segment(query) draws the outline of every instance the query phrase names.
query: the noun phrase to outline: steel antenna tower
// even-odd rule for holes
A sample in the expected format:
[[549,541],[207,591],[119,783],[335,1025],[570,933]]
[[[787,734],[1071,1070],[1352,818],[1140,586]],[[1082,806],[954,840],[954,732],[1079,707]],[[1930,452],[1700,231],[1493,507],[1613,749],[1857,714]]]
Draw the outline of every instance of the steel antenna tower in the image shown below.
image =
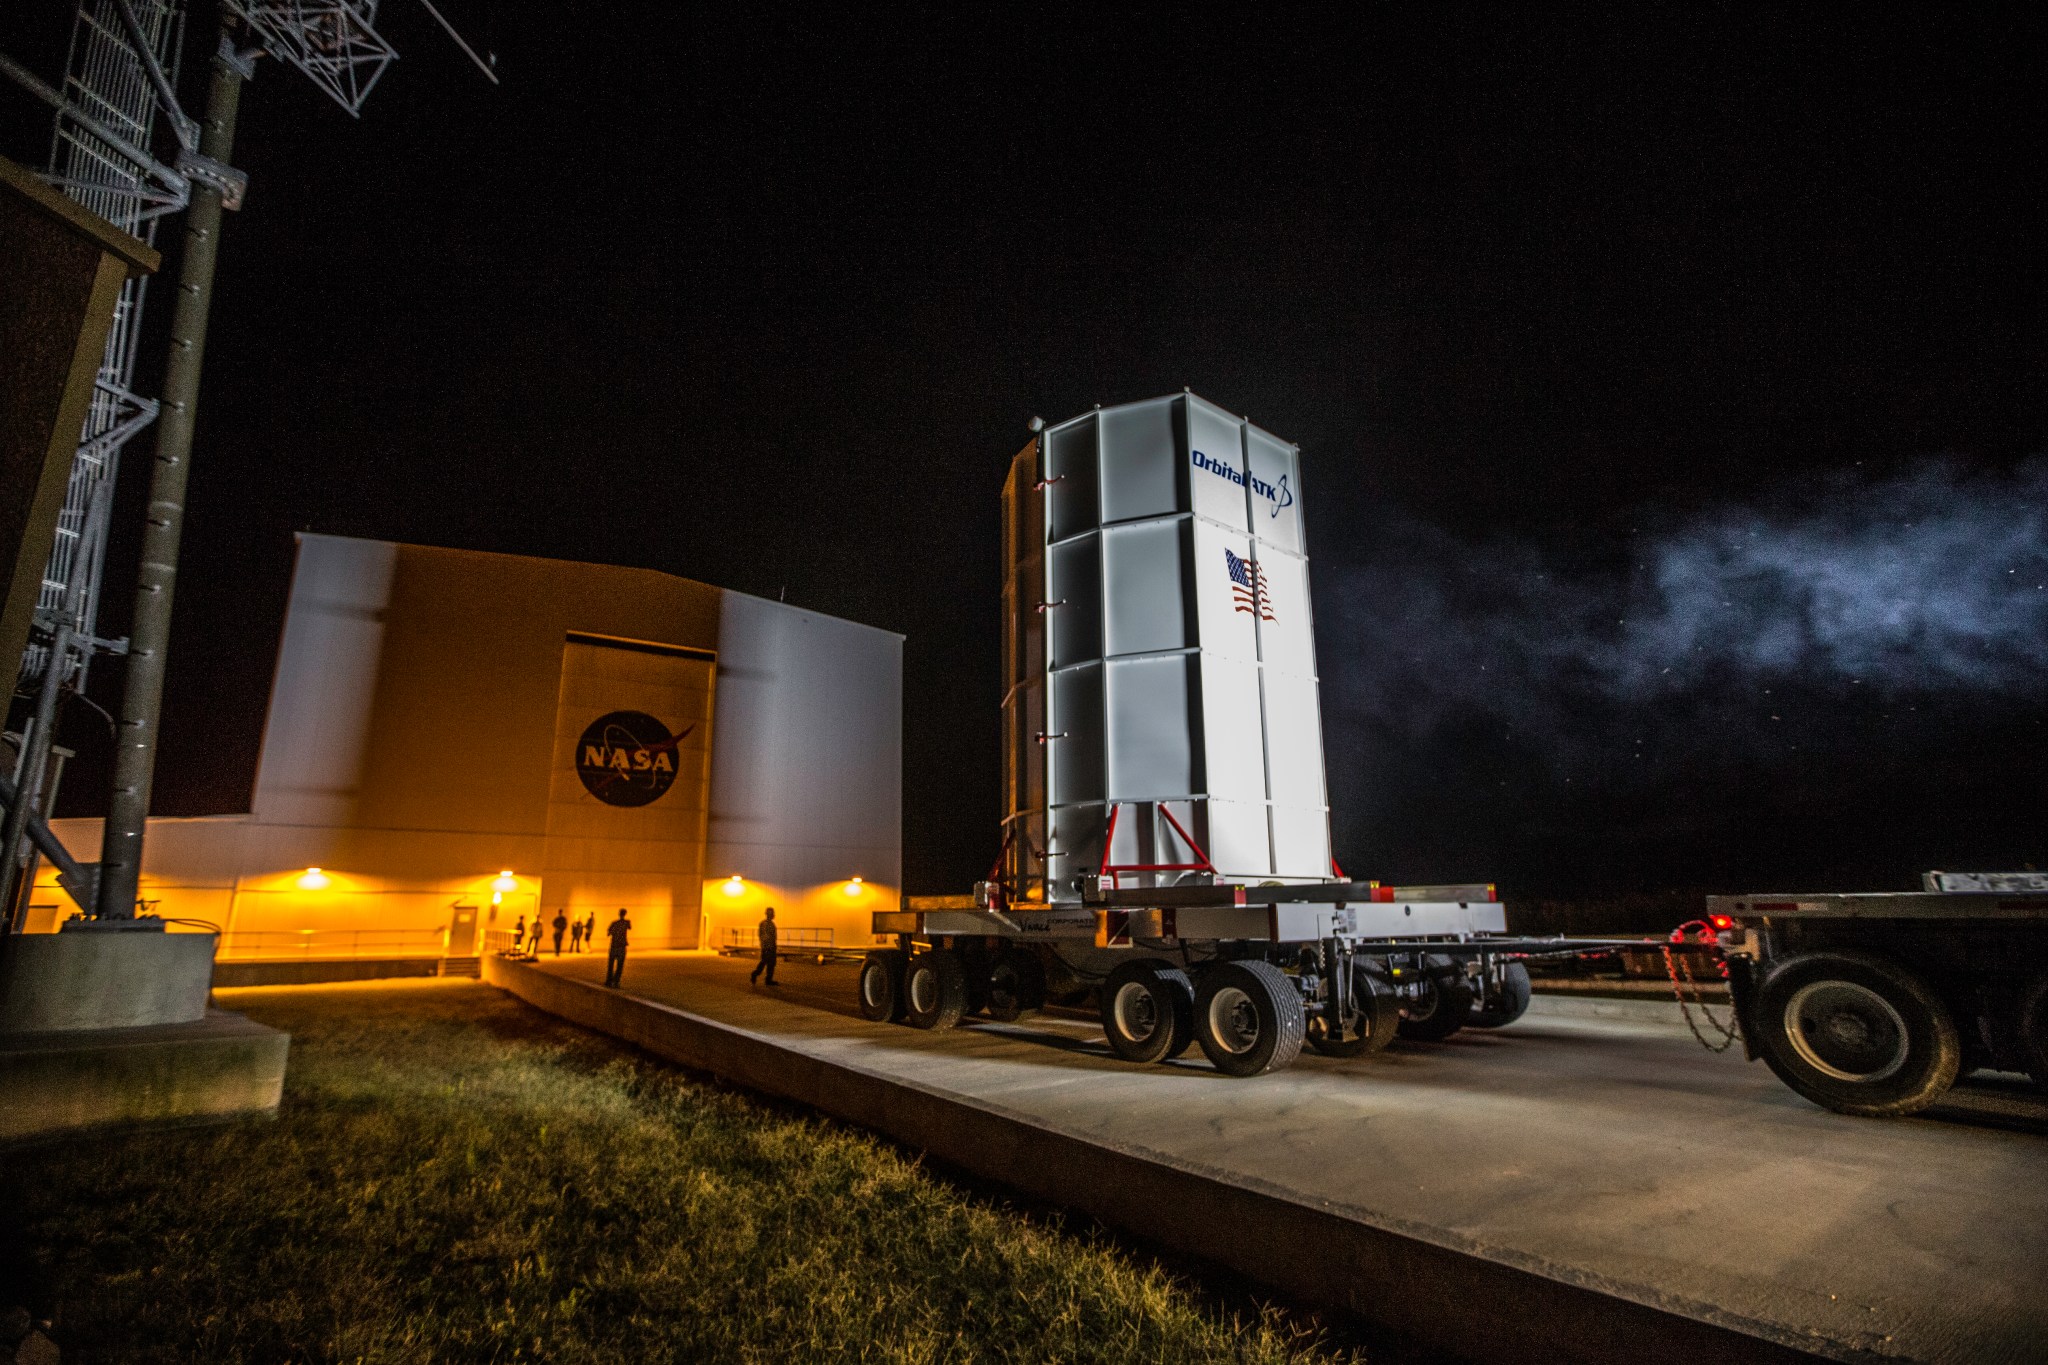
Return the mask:
[[[100,640],[95,635],[106,531],[122,447],[158,416],[159,404],[136,393],[134,377],[147,278],[135,275],[121,286],[48,560],[43,573],[31,640],[21,663],[16,689],[34,694],[37,704],[24,729],[15,779],[17,796],[0,831],[1,906],[11,928],[36,867],[34,850],[23,864],[22,830],[41,803],[59,691],[82,688],[95,651],[124,652],[127,642]],[[182,0],[81,0],[74,18],[62,91],[52,91],[7,61],[8,74],[57,107],[46,180],[112,225],[153,244],[160,217],[183,208],[190,198],[190,180],[149,155],[160,108],[169,113],[181,155],[196,148],[196,129],[177,107],[171,90],[181,53],[184,24]]]
[[[96,875],[63,878],[75,898],[114,919],[130,915],[153,766],[179,529],[220,210],[240,208],[247,179],[228,165],[239,84],[253,75],[253,60],[267,51],[298,69],[354,117],[396,52],[374,28],[378,0],[222,0],[224,28],[238,23],[253,46],[239,50],[224,31],[214,63],[205,128],[181,109],[176,91],[184,28],[184,0],[78,0],[63,86],[56,90],[1,53],[0,71],[57,110],[47,181],[117,227],[153,243],[159,220],[192,206],[208,226],[189,225],[167,387],[173,421],[161,431],[134,630],[137,647],[123,709],[114,798],[107,825],[117,886],[95,887]],[[133,381],[146,281],[132,278],[121,292],[40,590],[34,638],[23,658],[17,688],[37,698],[0,839],[0,930],[13,929],[34,862],[23,868],[19,851],[28,825],[47,835],[38,811],[60,690],[82,688],[94,652],[128,653],[129,641],[100,640],[95,633],[111,498],[122,445],[164,414],[164,404],[138,395]],[[160,111],[178,144],[169,166],[151,151]],[[498,79],[428,0],[420,2],[493,82]],[[195,185],[209,202],[193,205]]]
[[[183,0],[83,0],[77,8],[46,180],[116,227],[154,245],[158,220],[187,206],[190,191],[156,162],[132,154],[150,149],[160,109],[168,115],[188,175],[197,149],[199,128],[174,99],[185,21]],[[91,503],[117,476],[121,447],[157,417],[159,404],[136,393],[134,375],[147,277],[134,277],[121,291],[42,586],[38,609],[45,614],[61,612],[74,580],[81,580],[73,656],[60,670],[59,683],[82,687],[95,647],[120,652],[126,644],[94,639],[103,555],[83,539]],[[372,27],[377,1],[244,5],[230,0],[227,7],[262,37],[267,48],[300,69],[354,115],[396,52]],[[38,637],[22,660],[21,685],[37,684],[49,664],[50,640]],[[238,206],[241,186],[235,183],[228,208]]]
[[[76,12],[61,106],[53,132],[48,179],[72,198],[118,228],[153,244],[159,218],[184,206],[190,191],[163,184],[151,171],[66,112],[82,111],[138,149],[150,147],[160,105],[154,78],[178,70],[185,16],[178,0],[87,0]],[[58,667],[58,683],[82,687],[95,646],[120,650],[126,644],[94,640],[102,553],[85,539],[93,503],[112,490],[123,445],[156,418],[159,405],[135,392],[134,374],[147,277],[130,277],[121,290],[79,446],[72,465],[52,553],[41,583],[39,614],[61,613],[77,582],[74,647]],[[21,683],[36,684],[50,666],[51,640],[33,639],[22,662]],[[181,148],[196,146],[196,132],[180,112],[172,111]]]

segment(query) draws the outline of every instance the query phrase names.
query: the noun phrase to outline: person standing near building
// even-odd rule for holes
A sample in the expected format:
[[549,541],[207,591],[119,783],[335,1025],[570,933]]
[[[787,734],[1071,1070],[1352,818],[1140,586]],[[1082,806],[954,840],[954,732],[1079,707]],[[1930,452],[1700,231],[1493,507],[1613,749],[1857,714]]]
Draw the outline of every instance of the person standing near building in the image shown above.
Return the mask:
[[770,906],[765,909],[764,919],[758,927],[759,962],[750,977],[750,984],[761,978],[764,970],[766,974],[766,984],[771,987],[776,986],[775,975],[778,936],[775,921],[775,908]]
[[542,939],[543,929],[543,923],[540,913],[536,909],[536,914],[528,933],[527,956],[538,958]]
[[572,954],[580,953],[584,935],[584,922],[580,916],[570,923],[570,941]]
[[565,910],[558,909],[557,915],[551,921],[554,954],[557,958],[562,955],[563,940],[569,924]]
[[589,913],[584,922],[583,931],[584,941],[587,947],[594,945],[596,929],[595,911]]
[[607,927],[610,941],[605,986],[617,988],[620,984],[627,953],[628,939],[632,926],[625,908],[621,908],[615,921]]
[[525,918],[521,914],[515,924],[511,948],[511,952],[516,956],[522,949],[526,934]]

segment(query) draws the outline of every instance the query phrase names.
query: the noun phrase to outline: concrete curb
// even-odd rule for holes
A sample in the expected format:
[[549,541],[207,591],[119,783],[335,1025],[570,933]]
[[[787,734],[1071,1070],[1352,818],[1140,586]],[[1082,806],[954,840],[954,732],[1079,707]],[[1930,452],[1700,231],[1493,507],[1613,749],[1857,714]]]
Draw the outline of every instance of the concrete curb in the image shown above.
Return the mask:
[[1780,1330],[1695,1303],[1677,1301],[1481,1246],[1464,1244],[1447,1229],[1398,1226],[1332,1200],[1309,1204],[1289,1192],[1142,1149],[1089,1140],[995,1106],[796,1051],[767,1036],[498,957],[484,958],[484,980],[549,1013],[754,1090],[789,1099],[927,1153],[936,1160],[1248,1276],[1298,1300],[1335,1307],[1425,1346],[1467,1359],[1522,1364],[1532,1359],[1634,1362],[1655,1356],[1701,1362],[1748,1362],[1853,1356],[1820,1342],[1802,1346]]

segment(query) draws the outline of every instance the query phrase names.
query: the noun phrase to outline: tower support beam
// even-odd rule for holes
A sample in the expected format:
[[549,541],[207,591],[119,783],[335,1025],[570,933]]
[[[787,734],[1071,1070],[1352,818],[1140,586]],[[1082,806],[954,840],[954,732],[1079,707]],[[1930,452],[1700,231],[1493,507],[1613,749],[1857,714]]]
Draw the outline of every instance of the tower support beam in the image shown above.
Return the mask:
[[[177,570],[204,353],[223,212],[221,189],[205,180],[195,180],[185,219],[185,235],[157,433],[147,516],[142,545],[109,808],[105,824],[96,912],[101,920],[129,919],[136,913],[143,845],[156,757]],[[242,74],[223,54],[211,62],[207,102],[201,123],[200,154],[224,165],[231,161]]]

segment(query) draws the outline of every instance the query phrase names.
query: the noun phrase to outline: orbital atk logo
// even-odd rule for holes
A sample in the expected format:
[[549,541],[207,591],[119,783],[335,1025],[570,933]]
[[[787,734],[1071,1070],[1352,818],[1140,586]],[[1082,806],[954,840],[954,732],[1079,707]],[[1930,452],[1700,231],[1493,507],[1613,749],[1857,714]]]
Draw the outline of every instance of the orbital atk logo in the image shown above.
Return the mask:
[[1246,473],[1225,462],[1209,456],[1198,450],[1191,450],[1191,463],[1194,467],[1223,478],[1241,487],[1248,484],[1252,493],[1266,499],[1270,505],[1270,516],[1277,518],[1281,510],[1293,506],[1295,500],[1288,483],[1288,477],[1283,474],[1276,485]]
[[633,711],[616,711],[597,718],[586,728],[576,748],[577,773],[589,793],[606,804],[624,807],[645,806],[662,796],[673,784],[678,770],[677,744],[695,728],[693,724],[674,736],[656,717]]

